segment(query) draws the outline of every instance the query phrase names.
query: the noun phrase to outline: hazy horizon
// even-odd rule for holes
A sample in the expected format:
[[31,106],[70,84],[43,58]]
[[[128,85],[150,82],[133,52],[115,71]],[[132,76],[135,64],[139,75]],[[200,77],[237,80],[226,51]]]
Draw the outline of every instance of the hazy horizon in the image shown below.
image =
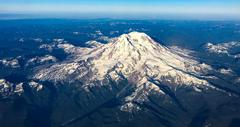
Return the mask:
[[194,0],[187,0],[179,1],[175,0],[163,1],[151,0],[147,1],[139,0],[129,0],[131,1],[124,0],[120,1],[112,0],[94,0],[90,1],[84,0],[79,1],[75,0],[70,0],[66,1],[62,0],[51,0],[53,1],[41,0],[32,1],[30,0],[14,0],[8,1],[0,0],[0,14],[7,16],[17,14],[32,16],[38,18],[50,17],[51,18],[108,18],[145,19],[186,19],[209,20],[240,20],[240,1],[236,0],[204,0],[200,1]]

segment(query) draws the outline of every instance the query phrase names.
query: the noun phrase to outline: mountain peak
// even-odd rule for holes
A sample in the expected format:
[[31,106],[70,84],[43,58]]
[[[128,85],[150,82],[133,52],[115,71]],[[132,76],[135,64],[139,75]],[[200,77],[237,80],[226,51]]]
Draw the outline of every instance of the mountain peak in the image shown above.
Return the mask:
[[149,38],[151,38],[146,34],[141,32],[133,31],[135,32],[131,32],[127,34],[130,38],[136,39]]
[[[165,46],[159,44],[153,40],[146,34],[137,32],[132,32],[128,34],[124,34],[117,38],[111,40],[111,42],[92,48],[84,48],[78,47],[70,48],[71,52],[73,52],[66,61],[57,63],[37,71],[33,78],[42,81],[47,81],[64,83],[68,82],[72,84],[76,84],[78,89],[90,96],[91,91],[98,90],[98,88],[110,89],[110,91],[114,91],[115,87],[121,91],[116,95],[118,96],[123,93],[130,93],[124,99],[123,103],[127,103],[121,106],[121,110],[125,111],[132,102],[144,102],[148,100],[147,96],[153,93],[162,94],[169,94],[169,92],[166,88],[182,86],[187,86],[191,87],[198,92],[205,88],[213,88],[206,79],[198,78],[206,71],[208,71],[208,66],[200,64],[189,56],[185,58],[184,51],[180,54]],[[124,84],[124,88],[119,89],[119,87]],[[96,94],[91,94],[95,96]]]
[[149,42],[153,42],[153,41],[147,34],[139,32],[129,32],[131,33],[121,35],[121,36],[116,39],[121,42],[121,41],[125,41],[129,42],[130,41],[134,43],[138,43]]
[[161,47],[162,48],[164,47],[154,41],[151,37],[144,33],[138,32],[132,32],[130,33],[121,35],[121,36],[116,38],[114,42],[114,45],[115,49],[118,49],[118,51],[129,52],[135,50],[147,52],[150,52],[157,49],[158,51]]
[[123,76],[130,79],[136,74],[134,73],[139,73],[137,78],[132,81],[136,82],[140,82],[138,84],[146,83],[148,78],[153,78],[160,79],[171,84],[206,84],[206,82],[193,76],[193,73],[199,74],[194,70],[202,70],[203,68],[197,61],[188,58],[181,55],[181,56],[170,49],[157,43],[146,34],[137,32],[130,32],[132,33],[122,35],[114,39],[110,42],[99,47],[92,48],[85,50],[82,48],[77,48],[82,51],[72,53],[73,57],[64,63],[60,63],[52,66],[50,68],[44,69],[39,72],[34,76],[38,79],[47,80],[66,80],[71,77],[77,76],[75,80],[82,80],[87,76],[91,74],[92,75],[88,82],[99,80],[103,80],[109,75],[112,79],[119,79]]

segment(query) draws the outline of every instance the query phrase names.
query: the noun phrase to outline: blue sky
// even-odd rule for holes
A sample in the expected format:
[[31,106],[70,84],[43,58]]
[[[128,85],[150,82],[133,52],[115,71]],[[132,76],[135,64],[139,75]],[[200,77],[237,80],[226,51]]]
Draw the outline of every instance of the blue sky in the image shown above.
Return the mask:
[[110,4],[117,4],[121,3],[132,4],[144,4],[153,3],[151,4],[160,3],[158,4],[168,3],[172,4],[173,3],[185,3],[189,4],[198,3],[196,4],[203,3],[203,4],[210,3],[214,3],[231,4],[240,3],[240,1],[238,0],[0,0],[0,1],[2,4],[9,3],[19,3],[30,4],[47,3],[47,4],[54,3],[52,4],[60,3],[69,4],[82,3],[86,3],[86,4],[90,3],[105,4],[103,5]]
[[102,15],[102,18],[109,17],[117,16],[121,17],[126,16],[131,17],[135,16],[152,18],[163,17],[171,16],[176,18],[178,17],[199,18],[234,19],[240,19],[240,0],[0,0],[0,13],[6,13],[29,14],[56,14],[60,15],[75,14],[91,14],[97,16]]

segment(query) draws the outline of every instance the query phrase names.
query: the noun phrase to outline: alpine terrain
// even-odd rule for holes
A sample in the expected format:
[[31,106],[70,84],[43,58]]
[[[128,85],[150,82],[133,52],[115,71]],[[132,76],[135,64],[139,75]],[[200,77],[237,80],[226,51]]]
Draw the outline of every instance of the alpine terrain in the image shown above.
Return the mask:
[[[168,47],[159,42],[157,42],[145,33],[135,32],[131,32],[114,38],[109,39],[109,42],[104,44],[96,41],[87,42],[86,47],[78,47],[59,39],[50,44],[41,45],[40,48],[49,52],[57,50],[62,50],[66,56],[66,60],[59,60],[52,56],[39,57],[33,60],[37,66],[32,69],[25,82],[20,83],[16,85],[4,79],[0,80],[0,91],[1,95],[5,100],[10,99],[7,104],[13,106],[3,106],[10,117],[16,115],[10,111],[14,108],[21,108],[17,115],[25,117],[13,117],[19,126],[33,126],[38,127],[49,126],[56,127],[60,126],[65,127],[91,127],[95,126],[114,127],[147,127],[221,127],[234,126],[234,122],[239,121],[240,105],[240,91],[239,82],[224,80],[225,76],[217,69],[197,57],[196,52],[175,47]],[[229,75],[229,78],[236,79],[233,75]],[[25,66],[33,65],[28,62]],[[5,122],[6,125],[13,124]],[[19,107],[19,103],[24,106]],[[223,122],[219,123],[222,119]]]

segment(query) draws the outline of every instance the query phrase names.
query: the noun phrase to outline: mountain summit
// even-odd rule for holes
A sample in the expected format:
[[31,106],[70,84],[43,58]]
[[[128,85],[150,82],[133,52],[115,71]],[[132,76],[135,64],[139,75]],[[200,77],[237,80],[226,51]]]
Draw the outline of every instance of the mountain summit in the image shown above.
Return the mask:
[[177,52],[170,49],[156,42],[150,37],[144,33],[134,32],[129,33],[121,35],[120,37],[114,38],[108,43],[92,48],[81,48],[70,46],[72,48],[66,48],[69,50],[75,50],[71,54],[68,60],[51,66],[40,70],[35,74],[34,78],[39,80],[46,81],[62,82],[71,81],[78,81],[85,82],[85,85],[93,82],[100,81],[104,81],[105,79],[110,77],[112,80],[117,81],[121,80],[122,78],[127,79],[137,86],[144,84],[149,84],[149,86],[155,88],[159,91],[159,88],[155,85],[153,81],[163,82],[167,84],[182,85],[187,85],[194,86],[195,89],[205,86],[209,86],[208,82],[197,77],[203,74],[207,71],[211,69],[211,67],[205,64],[201,64],[186,54]]
[[157,44],[160,48],[161,46],[159,45],[147,35],[144,33],[134,32],[132,32],[128,34],[124,34],[119,37],[115,39],[115,45],[120,47],[117,48],[124,48],[129,49],[129,48],[134,50],[136,49],[141,50],[139,49],[144,49],[153,50],[151,49],[156,48]]
[[[55,84],[72,84],[68,87],[73,87],[74,91],[71,96],[79,96],[80,98],[75,101],[88,110],[94,110],[103,104],[108,102],[112,104],[111,99],[116,99],[118,109],[125,112],[132,112],[142,110],[141,105],[143,105],[147,102],[150,102],[149,97],[161,95],[167,97],[177,105],[180,110],[185,111],[183,104],[177,99],[175,92],[177,88],[187,88],[195,92],[202,92],[203,90],[214,89],[218,89],[202,77],[213,68],[205,64],[197,61],[187,53],[164,46],[156,42],[150,37],[144,33],[132,32],[112,39],[108,44],[101,44],[90,48],[76,47],[70,44],[61,43],[56,46],[62,48],[69,54],[70,54],[67,60],[37,70],[33,78],[36,80],[51,82]],[[88,106],[92,104],[92,108]]]

